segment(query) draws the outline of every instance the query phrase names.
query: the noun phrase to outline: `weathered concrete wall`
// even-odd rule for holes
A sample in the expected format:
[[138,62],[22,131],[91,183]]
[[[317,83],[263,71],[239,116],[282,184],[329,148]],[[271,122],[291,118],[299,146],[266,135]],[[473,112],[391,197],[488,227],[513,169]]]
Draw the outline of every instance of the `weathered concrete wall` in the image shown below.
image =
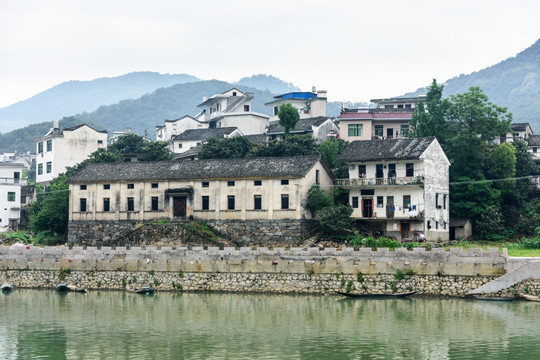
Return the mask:
[[[160,224],[151,224],[147,223],[142,226],[143,222],[131,221],[77,221],[68,223],[68,242],[85,246],[122,246],[161,245],[178,246],[186,243],[186,234],[182,223]],[[211,220],[206,223],[233,243],[240,245],[263,245],[267,246],[292,245],[298,245],[310,232],[316,226],[316,222],[307,220]]]
[[[59,281],[87,288],[123,289],[127,286],[150,285],[159,290],[193,290],[323,293],[346,290],[347,286],[360,292],[384,293],[417,290],[432,294],[463,295],[505,273],[508,258],[505,251],[472,249],[466,252],[459,249],[426,251],[422,247],[411,250],[401,249],[395,251],[345,248],[340,250],[332,248],[321,250],[317,248],[302,249],[298,248],[220,248],[150,247],[100,247],[72,247],[37,247],[13,246],[0,248],[0,282],[7,281],[18,287],[54,287]],[[398,269],[405,275],[400,277]]]

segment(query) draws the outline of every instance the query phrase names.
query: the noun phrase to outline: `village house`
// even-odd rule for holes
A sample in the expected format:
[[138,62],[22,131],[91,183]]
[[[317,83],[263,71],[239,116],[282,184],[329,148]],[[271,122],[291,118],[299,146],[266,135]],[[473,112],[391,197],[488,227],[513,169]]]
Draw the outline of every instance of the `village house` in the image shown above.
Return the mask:
[[2,163],[0,166],[0,227],[9,227],[14,230],[18,229],[20,219],[21,199],[21,190],[23,186],[27,185],[27,181],[22,179],[23,166],[19,164],[6,164]]
[[326,117],[327,91],[325,90],[319,90],[318,92],[314,86],[311,92],[292,92],[275,96],[273,100],[264,104],[267,106],[272,107],[272,115],[270,118],[270,123],[278,122],[279,118],[278,116],[279,108],[282,104],[288,103],[290,104],[299,111],[300,119],[319,117]]
[[[317,117],[301,119],[291,131],[290,129],[291,135],[311,134],[316,140],[319,143],[330,138],[335,138],[339,136],[339,128],[330,117],[322,116]],[[284,126],[275,123],[270,125],[266,133],[269,140],[277,139],[280,140],[284,139]]]
[[208,123],[208,128],[236,127],[245,135],[260,134],[264,133],[269,121],[269,116],[252,111],[251,101],[254,97],[253,93],[245,93],[235,88],[233,88],[220,94],[216,94],[208,98],[204,98],[202,103],[196,106],[203,108],[203,113],[199,120]]
[[53,179],[61,173],[65,172],[67,167],[73,166],[85,160],[88,156],[99,148],[107,148],[107,131],[98,131],[85,124],[60,130],[58,121],[53,121],[53,128],[45,135],[36,139],[36,183],[48,184]]
[[401,138],[405,137],[409,130],[409,123],[411,119],[412,113],[418,101],[423,100],[425,96],[413,97],[378,99],[372,99],[373,107],[353,109],[344,108],[338,118],[340,122],[340,137],[347,141],[381,139],[388,139]]
[[168,142],[172,140],[172,138],[182,133],[187,130],[198,129],[204,129],[209,127],[209,123],[201,121],[193,116],[186,115],[178,119],[172,120],[165,120],[164,124],[156,126],[156,140],[161,141]]
[[88,165],[70,179],[69,221],[75,223],[81,221],[143,221],[167,218],[175,220],[195,219],[208,220],[259,220],[308,219],[312,216],[305,208],[308,190],[316,183],[330,190],[334,178],[317,154],[313,156],[248,158],[126,163],[101,163]]
[[529,123],[511,123],[511,132],[506,134],[502,134],[499,138],[495,139],[494,144],[498,145],[507,142],[512,142],[516,139],[521,139],[528,143],[530,136],[534,134],[531,127]]
[[201,146],[203,142],[210,138],[217,138],[221,139],[226,138],[230,138],[244,135],[235,127],[224,127],[220,128],[215,128],[193,129],[186,130],[180,134],[175,136],[171,139],[172,147],[174,153],[183,153],[195,147]]
[[337,159],[347,162],[349,169],[349,179],[337,180],[337,185],[349,190],[349,200],[353,210],[352,216],[357,219],[383,224],[384,234],[400,239],[411,239],[415,233],[424,235],[427,240],[449,240],[449,161],[435,137],[412,138],[385,140],[373,140],[353,141]]

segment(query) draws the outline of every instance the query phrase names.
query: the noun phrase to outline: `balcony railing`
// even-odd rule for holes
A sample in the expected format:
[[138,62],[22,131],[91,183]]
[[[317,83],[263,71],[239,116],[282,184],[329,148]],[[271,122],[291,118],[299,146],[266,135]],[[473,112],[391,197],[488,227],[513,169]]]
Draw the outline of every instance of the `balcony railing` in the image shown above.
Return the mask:
[[415,185],[422,185],[424,182],[424,176],[415,176],[413,177],[395,177],[387,178],[389,177],[379,178],[368,178],[346,179],[336,179],[336,185],[341,186],[351,187],[360,186],[392,186]]
[[27,186],[27,181],[26,179],[14,178],[1,178],[0,176],[0,184],[15,185]]

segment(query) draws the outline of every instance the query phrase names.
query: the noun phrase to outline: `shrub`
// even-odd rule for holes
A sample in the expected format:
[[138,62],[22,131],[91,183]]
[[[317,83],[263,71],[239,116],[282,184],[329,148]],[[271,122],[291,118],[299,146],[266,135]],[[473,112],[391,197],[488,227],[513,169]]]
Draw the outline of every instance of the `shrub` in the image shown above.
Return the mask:
[[319,215],[321,216],[320,224],[321,228],[325,233],[330,234],[338,234],[349,231],[353,225],[353,219],[350,217],[353,211],[353,209],[348,205],[338,205],[336,206],[327,207],[319,211]]
[[315,216],[316,213],[325,208],[332,206],[333,202],[332,197],[328,193],[321,189],[319,185],[312,185],[308,192],[307,202],[305,208],[311,212],[312,216]]
[[403,280],[405,277],[405,275],[402,270],[398,269],[398,271],[397,269],[394,275],[394,278],[397,280]]
[[409,250],[413,250],[412,249],[420,246],[420,243],[416,242],[405,242],[407,243],[403,243],[402,246],[403,247]]

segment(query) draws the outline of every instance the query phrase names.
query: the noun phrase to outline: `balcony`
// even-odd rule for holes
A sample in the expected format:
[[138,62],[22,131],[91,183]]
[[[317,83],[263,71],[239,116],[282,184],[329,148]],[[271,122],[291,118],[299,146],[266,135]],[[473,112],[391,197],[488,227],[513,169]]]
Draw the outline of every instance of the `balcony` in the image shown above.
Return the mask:
[[18,185],[25,186],[27,185],[27,181],[26,179],[14,178],[0,178],[0,185]]
[[345,187],[346,188],[365,187],[388,186],[395,186],[416,185],[423,186],[424,182],[424,176],[415,176],[413,177],[402,177],[368,178],[346,179],[336,179],[336,185]]

